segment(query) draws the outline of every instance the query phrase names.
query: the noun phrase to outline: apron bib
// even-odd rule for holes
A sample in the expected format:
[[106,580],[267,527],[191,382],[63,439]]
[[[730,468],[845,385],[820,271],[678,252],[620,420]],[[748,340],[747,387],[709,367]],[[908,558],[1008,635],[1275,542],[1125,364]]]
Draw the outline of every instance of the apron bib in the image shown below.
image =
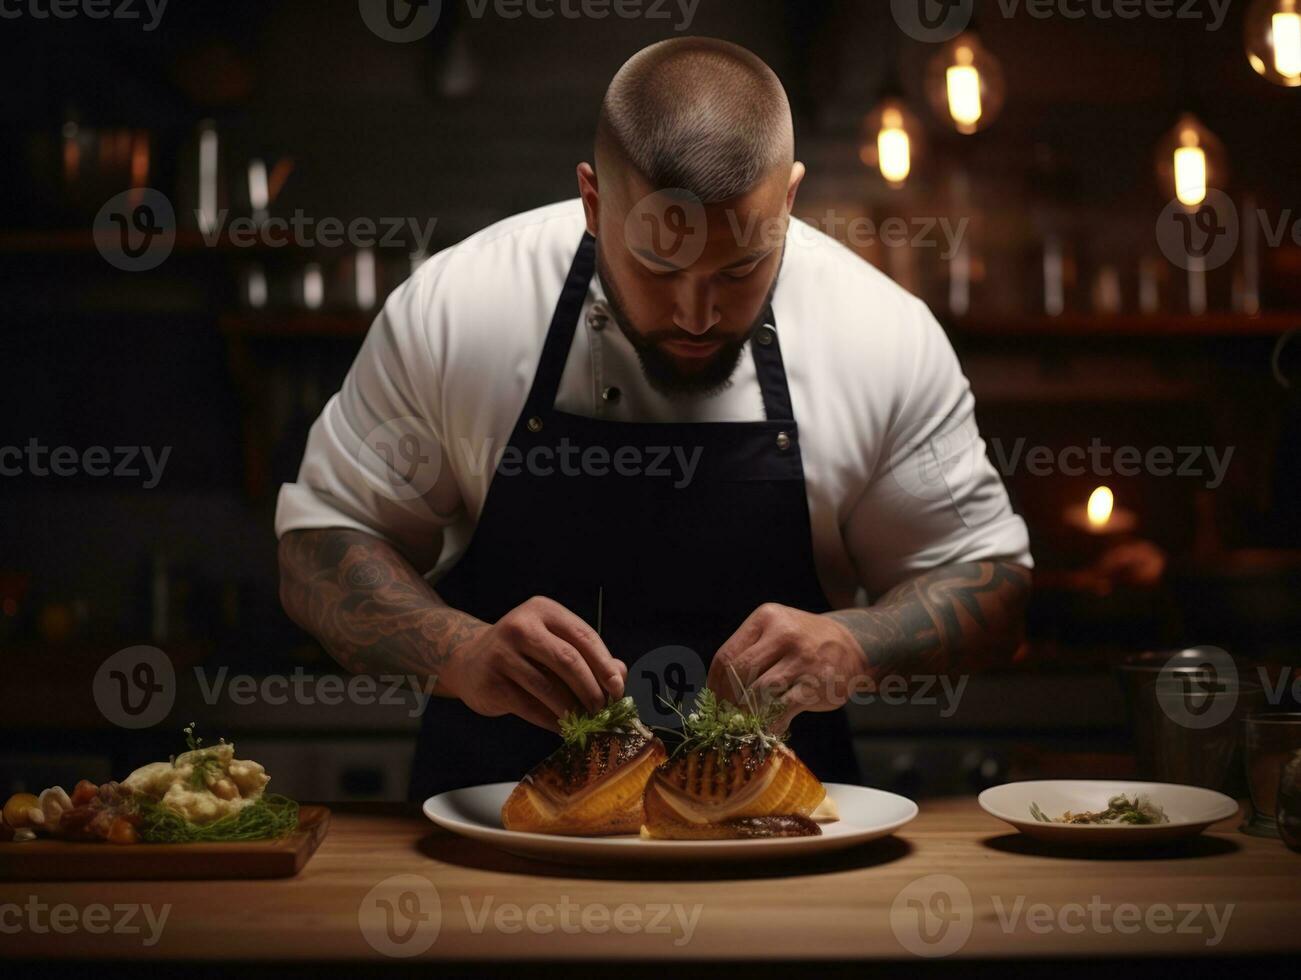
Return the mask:
[[[602,639],[612,654],[630,664],[629,691],[653,692],[637,700],[647,721],[663,710],[653,696],[685,697],[687,708],[716,650],[758,606],[771,601],[818,614],[831,610],[817,577],[798,433],[771,309],[751,344],[763,397],[765,422],[635,423],[586,418],[555,409],[556,395],[595,266],[596,239],[585,233],[554,313],[532,387],[489,488],[479,523],[463,556],[435,586],[442,600],[491,624],[534,595],[548,596],[596,626],[598,590],[604,591]],[[489,782],[516,781],[558,746],[557,736],[513,716],[482,717],[454,699],[431,697],[425,710],[411,780],[411,798],[418,801],[445,790]],[[792,724],[790,745],[823,781],[860,781],[844,709],[799,715]]]

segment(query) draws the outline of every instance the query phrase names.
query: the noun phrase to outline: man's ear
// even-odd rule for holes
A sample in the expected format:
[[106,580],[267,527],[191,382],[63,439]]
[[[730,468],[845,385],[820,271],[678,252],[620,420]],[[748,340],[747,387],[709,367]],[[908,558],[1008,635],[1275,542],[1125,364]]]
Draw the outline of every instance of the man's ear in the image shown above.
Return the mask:
[[597,176],[592,166],[585,162],[578,165],[577,172],[579,191],[584,207],[588,232],[595,237],[599,226],[599,209],[600,205]]
[[787,193],[786,202],[786,206],[788,213],[793,211],[794,204],[798,190],[806,173],[806,169],[803,163],[796,161],[793,166]]

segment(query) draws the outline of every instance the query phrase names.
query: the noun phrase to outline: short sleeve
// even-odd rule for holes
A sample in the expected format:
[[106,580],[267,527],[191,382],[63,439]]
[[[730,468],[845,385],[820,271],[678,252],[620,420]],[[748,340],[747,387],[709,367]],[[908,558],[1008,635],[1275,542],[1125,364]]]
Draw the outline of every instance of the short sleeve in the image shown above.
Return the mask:
[[441,550],[443,529],[454,522],[462,510],[461,496],[450,467],[444,464],[442,426],[433,409],[439,404],[439,365],[431,352],[423,320],[435,270],[429,269],[395,290],[372,326],[339,392],[332,397],[311,429],[297,480],[280,488],[276,514],[276,532],[279,537],[292,530],[343,527],[371,533],[392,543],[420,568],[432,568]]
[[869,597],[879,595],[905,579],[946,564],[999,559],[1032,566],[1026,525],[1012,508],[1001,479],[989,461],[975,420],[973,395],[946,334],[924,304],[914,300],[914,322],[900,360],[900,394],[890,418],[874,474],[849,513],[844,528],[847,549]]

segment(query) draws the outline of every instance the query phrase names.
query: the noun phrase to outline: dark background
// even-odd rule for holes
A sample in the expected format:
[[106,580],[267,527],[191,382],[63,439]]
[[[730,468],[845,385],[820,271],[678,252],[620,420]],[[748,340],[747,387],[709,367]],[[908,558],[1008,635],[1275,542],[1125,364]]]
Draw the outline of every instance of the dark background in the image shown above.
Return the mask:
[[[402,796],[412,717],[402,707],[202,704],[184,682],[192,667],[258,675],[331,671],[331,661],[278,610],[272,517],[277,486],[295,475],[307,427],[340,381],[373,315],[352,293],[353,248],[207,247],[194,229],[196,136],[204,119],[219,133],[222,206],[246,216],[243,175],[251,157],[290,168],[270,214],[436,220],[434,251],[516,211],[575,196],[574,165],[589,154],[598,102],[611,75],[640,46],[676,34],[672,20],[470,17],[467,4],[446,2],[436,30],[417,44],[390,44],[367,29],[354,2],[170,2],[156,31],[129,20],[0,20],[0,290],[0,445],[173,447],[160,486],[144,490],[139,477],[0,477],[0,653],[5,667],[0,717],[0,789],[111,775],[174,750],[190,713],[269,766],[282,789],[316,797]],[[987,132],[959,138],[928,112],[921,82],[933,48],[900,32],[885,2],[702,0],[687,33],[728,37],[766,58],[792,93],[805,181],[800,215],[968,219],[973,253],[970,304],[956,311],[950,302],[951,266],[932,249],[859,249],[926,299],[946,326],[975,388],[985,438],[1002,446],[1184,446],[1234,447],[1226,482],[1212,491],[1204,478],[1007,475],[1010,490],[1029,523],[1041,574],[1018,670],[973,680],[959,711],[947,719],[923,704],[858,710],[867,781],[915,792],[961,792],[1010,775],[1125,773],[1127,741],[1115,664],[1141,649],[1216,642],[1241,657],[1294,665],[1301,636],[1297,342],[1286,338],[1301,322],[1301,247],[1261,247],[1260,312],[1241,303],[1242,254],[1208,277],[1208,310],[1190,311],[1184,273],[1161,258],[1154,229],[1166,201],[1156,177],[1156,147],[1182,110],[1193,108],[1228,149],[1227,191],[1239,206],[1298,221],[1301,91],[1274,87],[1250,71],[1242,45],[1243,2],[1216,32],[1200,20],[1002,17],[996,3],[980,3],[979,31],[1006,73],[1006,109]],[[102,204],[131,184],[125,162],[139,145],[148,184],[172,199],[180,222],[176,248],[156,270],[115,270],[96,250],[90,227]],[[182,676],[181,699],[166,721],[137,733],[113,728],[96,708],[90,678],[109,653],[146,642],[166,650]],[[908,187],[892,190],[859,160],[860,125],[893,78],[927,129]],[[1097,538],[1071,530],[1063,515],[1105,482],[1137,522],[1133,536]],[[1067,284],[1063,315],[1045,316],[1041,258],[1050,235],[1063,243]],[[1138,584],[1097,571],[1109,550],[1138,542],[1149,574]],[[410,271],[411,239],[377,250],[379,300]],[[306,310],[297,293],[307,262],[319,264],[326,293],[320,308]],[[1144,260],[1159,266],[1159,309],[1140,310],[1137,271]],[[266,306],[250,309],[244,284],[255,269],[269,284]],[[1114,274],[1121,290],[1119,310],[1096,301],[1096,283]],[[66,170],[69,122],[82,150],[75,179]]]

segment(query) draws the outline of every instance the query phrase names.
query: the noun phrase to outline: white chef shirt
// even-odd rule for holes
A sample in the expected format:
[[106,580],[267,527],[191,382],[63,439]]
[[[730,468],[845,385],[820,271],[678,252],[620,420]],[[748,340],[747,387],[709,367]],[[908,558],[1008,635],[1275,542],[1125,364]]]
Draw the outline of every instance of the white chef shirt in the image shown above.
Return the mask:
[[[276,532],[341,526],[374,534],[392,543],[434,581],[462,554],[484,505],[492,474],[527,398],[557,299],[585,227],[582,203],[574,199],[509,218],[434,256],[388,297],[343,385],[312,426],[298,480],[281,488],[276,515]],[[773,307],[799,435],[818,575],[829,600],[836,608],[865,603],[907,577],[948,563],[1000,558],[1031,566],[1026,525],[1013,511],[976,428],[969,384],[942,329],[924,304],[834,240],[801,221],[792,221]],[[555,405],[570,414],[637,422],[761,421],[765,416],[752,354],[745,350],[729,388],[708,397],[666,398],[648,385],[635,352],[608,314],[598,277],[593,276]],[[394,484],[389,459],[401,475]]]

